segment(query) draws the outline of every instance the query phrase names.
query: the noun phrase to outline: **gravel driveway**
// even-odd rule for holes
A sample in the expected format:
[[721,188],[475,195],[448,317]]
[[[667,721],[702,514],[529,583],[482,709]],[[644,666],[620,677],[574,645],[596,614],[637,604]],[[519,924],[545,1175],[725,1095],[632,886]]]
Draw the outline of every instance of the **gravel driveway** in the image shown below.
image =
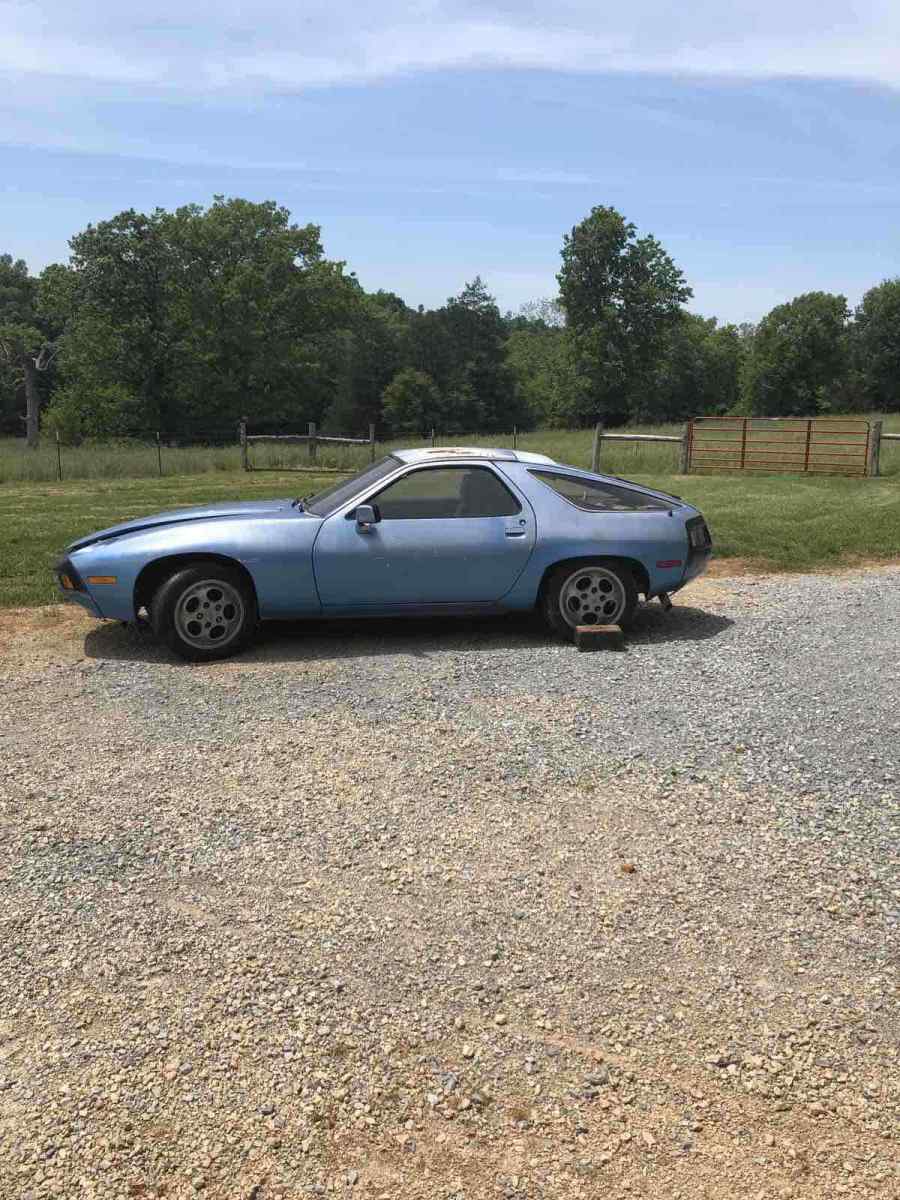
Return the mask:
[[897,1196],[900,1083],[897,995],[900,726],[900,569],[830,576],[707,580],[686,591],[673,612],[643,611],[625,653],[578,654],[523,620],[273,627],[255,652],[217,667],[180,664],[139,635],[62,608],[0,616],[0,1196],[260,1200],[327,1195],[394,1198],[771,1197]]

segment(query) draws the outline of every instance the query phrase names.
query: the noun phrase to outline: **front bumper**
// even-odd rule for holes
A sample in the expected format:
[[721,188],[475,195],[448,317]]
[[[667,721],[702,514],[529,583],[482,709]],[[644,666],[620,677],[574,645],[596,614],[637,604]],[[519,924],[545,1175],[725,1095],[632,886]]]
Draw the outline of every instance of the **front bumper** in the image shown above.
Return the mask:
[[78,604],[95,617],[102,618],[102,612],[69,558],[63,558],[54,567],[59,595],[65,602]]

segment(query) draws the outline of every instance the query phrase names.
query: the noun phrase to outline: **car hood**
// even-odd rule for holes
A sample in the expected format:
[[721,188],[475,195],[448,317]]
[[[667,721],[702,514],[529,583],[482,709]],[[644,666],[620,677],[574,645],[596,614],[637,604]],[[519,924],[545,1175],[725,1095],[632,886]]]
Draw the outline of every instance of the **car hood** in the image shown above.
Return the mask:
[[[76,551],[97,542],[164,526],[214,519],[240,518],[249,519],[290,509],[292,502],[289,498],[272,500],[220,503],[166,511],[123,522],[75,540],[66,547],[67,551]],[[298,517],[308,515],[296,509]]]

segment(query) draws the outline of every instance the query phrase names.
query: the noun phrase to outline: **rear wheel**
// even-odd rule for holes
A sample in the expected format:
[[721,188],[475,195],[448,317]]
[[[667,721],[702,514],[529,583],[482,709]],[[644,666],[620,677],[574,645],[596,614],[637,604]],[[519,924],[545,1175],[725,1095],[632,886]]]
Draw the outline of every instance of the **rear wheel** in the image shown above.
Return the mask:
[[618,625],[624,629],[631,623],[638,604],[638,591],[631,572],[621,563],[597,559],[562,565],[553,571],[547,580],[543,591],[541,605],[545,621],[552,630],[568,640],[573,640],[576,627],[588,625]]
[[251,640],[257,624],[256,600],[251,587],[239,572],[215,561],[193,563],[179,570],[162,583],[151,602],[151,620],[156,636],[183,658],[193,661],[211,661],[235,654]]

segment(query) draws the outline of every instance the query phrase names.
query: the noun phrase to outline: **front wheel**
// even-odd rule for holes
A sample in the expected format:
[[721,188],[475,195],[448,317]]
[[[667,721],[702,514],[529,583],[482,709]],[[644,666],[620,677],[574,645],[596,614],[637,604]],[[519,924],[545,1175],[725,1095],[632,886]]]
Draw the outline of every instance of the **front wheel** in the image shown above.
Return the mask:
[[193,563],[171,575],[158,589],[151,603],[151,621],[157,637],[183,658],[193,661],[213,661],[235,654],[250,641],[256,628],[257,612],[254,592],[242,575],[217,561]]
[[631,623],[638,604],[638,592],[632,573],[622,564],[601,559],[595,559],[561,566],[553,571],[547,580],[543,591],[541,605],[545,621],[553,631],[571,641],[578,626],[603,625],[618,625],[624,629]]

